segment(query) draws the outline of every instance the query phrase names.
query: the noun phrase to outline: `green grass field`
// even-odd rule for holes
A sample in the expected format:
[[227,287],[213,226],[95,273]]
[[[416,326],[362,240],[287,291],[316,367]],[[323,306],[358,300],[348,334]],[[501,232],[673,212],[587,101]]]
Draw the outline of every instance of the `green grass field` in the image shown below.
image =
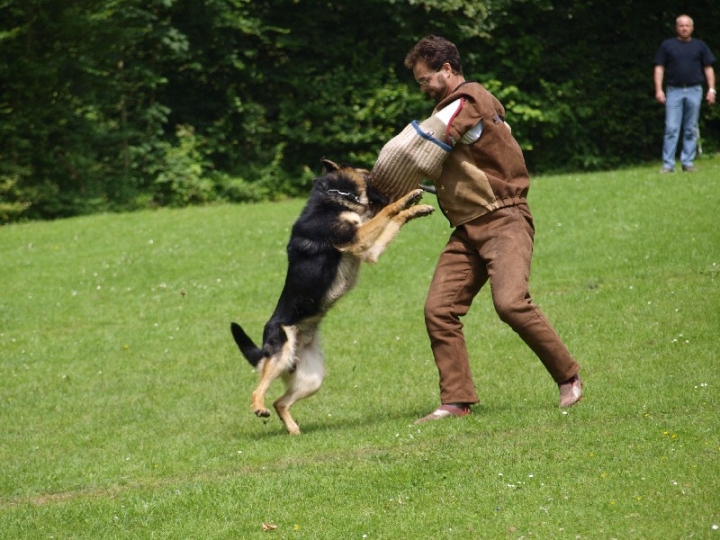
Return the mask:
[[[258,340],[285,278],[285,242],[304,201],[106,215],[1,227],[0,237],[0,539],[254,539],[720,539],[720,224],[720,158],[705,158],[695,174],[658,175],[656,165],[605,173],[535,177],[529,198],[538,228],[531,291],[582,366],[586,399],[567,412],[557,409],[557,388],[532,353],[494,314],[488,290],[481,292],[465,322],[476,384],[482,400],[471,417],[419,426],[412,422],[438,405],[437,375],[424,328],[422,309],[434,263],[451,230],[440,213],[409,224],[376,266],[365,266],[358,286],[331,311],[322,328],[329,375],[320,393],[293,408],[304,435],[289,438],[278,419],[257,420],[248,404],[257,377],[238,352],[228,330],[230,321],[240,322]],[[282,392],[278,381],[269,398]]]

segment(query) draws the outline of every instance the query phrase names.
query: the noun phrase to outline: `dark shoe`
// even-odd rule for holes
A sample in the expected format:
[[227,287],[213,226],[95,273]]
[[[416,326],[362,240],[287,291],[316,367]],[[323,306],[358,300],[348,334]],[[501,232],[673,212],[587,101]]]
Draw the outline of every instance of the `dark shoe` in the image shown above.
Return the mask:
[[663,168],[659,171],[661,175],[662,174],[667,174],[676,172],[674,170],[674,169]]
[[688,165],[690,166],[682,166],[682,170],[685,172],[695,172],[698,170],[692,165]]
[[582,382],[578,374],[567,381],[559,384],[560,398],[559,406],[562,408],[566,408],[572,406],[582,399]]
[[428,415],[416,421],[415,424],[420,424],[436,420],[453,417],[460,417],[472,414],[469,405],[462,404],[460,405],[448,404],[444,404]]

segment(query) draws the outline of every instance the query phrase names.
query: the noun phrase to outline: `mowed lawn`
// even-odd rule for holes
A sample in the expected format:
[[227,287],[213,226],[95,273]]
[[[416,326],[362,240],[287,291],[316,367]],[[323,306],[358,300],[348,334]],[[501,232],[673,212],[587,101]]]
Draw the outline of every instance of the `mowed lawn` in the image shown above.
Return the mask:
[[[321,327],[329,374],[320,393],[293,408],[304,434],[290,438],[276,417],[260,421],[248,407],[256,377],[233,343],[228,324],[237,320],[257,340],[282,288],[288,232],[304,200],[106,215],[0,227],[0,539],[106,539],[113,538],[220,539],[265,538],[309,539],[720,539],[720,158],[703,158],[694,174],[659,175],[656,165],[601,173],[535,177],[529,194],[537,231],[531,291],[582,366],[586,398],[568,412],[557,409],[557,388],[532,353],[495,315],[488,290],[482,291],[464,323],[480,400],[471,417],[419,426],[412,423],[438,405],[437,376],[423,322],[423,302],[436,259],[451,230],[441,213],[409,223],[376,266],[365,266],[358,286],[333,309]],[[279,381],[270,391],[271,400],[282,392]]]

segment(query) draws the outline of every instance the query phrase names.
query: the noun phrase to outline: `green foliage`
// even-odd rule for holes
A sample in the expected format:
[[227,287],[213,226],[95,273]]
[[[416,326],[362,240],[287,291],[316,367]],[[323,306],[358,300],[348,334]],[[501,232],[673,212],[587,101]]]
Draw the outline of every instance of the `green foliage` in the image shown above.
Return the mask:
[[209,165],[202,152],[203,141],[195,135],[194,128],[187,126],[177,126],[178,145],[165,144],[165,159],[158,165],[156,181],[157,189],[155,195],[156,201],[162,206],[179,207],[210,202],[216,199],[213,184],[207,176]]
[[[433,104],[424,101],[402,60],[416,40],[429,32],[447,36],[459,46],[466,75],[487,85],[501,98],[532,172],[602,169],[659,159],[664,109],[653,100],[652,59],[661,40],[674,35],[673,24],[679,5],[673,0],[636,0],[632,3],[568,2],[557,0],[383,0],[319,2],[304,0],[82,0],[77,2],[7,0],[0,5],[0,178],[13,178],[13,188],[0,193],[0,203],[11,209],[0,216],[3,221],[69,216],[100,211],[205,203],[223,199],[250,201],[274,199],[306,193],[321,156],[371,167],[381,146],[411,120],[428,115]],[[699,0],[685,7],[696,20],[696,34],[720,55],[720,4],[712,0]],[[715,152],[720,141],[720,114],[717,107],[703,110],[700,127],[705,154]],[[176,135],[182,126],[193,126],[195,143]]]
[[27,196],[19,190],[18,186],[20,179],[18,175],[14,176],[10,176],[0,177],[0,223],[4,223],[14,221],[26,210],[30,207],[32,203],[24,197]]
[[166,81],[151,65],[168,61],[182,47],[163,13],[164,3],[97,1],[67,3],[39,0],[32,2],[6,2],[3,24],[8,28],[0,68],[0,76],[4,84],[0,100],[6,127],[3,132],[0,174],[18,166],[29,171],[18,187],[22,192],[33,194],[27,217],[57,217],[121,206],[148,185],[146,166],[157,158],[153,153],[158,147],[168,110],[155,100],[156,89]]
[[[655,165],[608,172],[536,177],[529,194],[537,228],[531,292],[582,366],[586,395],[579,405],[565,412],[557,408],[557,389],[539,361],[494,312],[488,289],[481,292],[464,321],[474,377],[481,399],[470,417],[420,426],[412,423],[438,404],[437,376],[423,322],[422,306],[437,257],[451,231],[440,213],[408,223],[376,265],[365,265],[357,285],[328,315],[321,328],[328,373],[321,392],[292,409],[305,433],[296,439],[286,435],[276,415],[264,421],[253,416],[248,399],[257,379],[231,339],[229,321],[239,321],[257,340],[282,288],[289,230],[305,200],[100,215],[0,226],[0,344],[2,384],[0,388],[0,538],[302,539],[609,539],[716,538],[720,521],[720,373],[717,362],[720,351],[720,236],[715,217],[720,190],[720,158],[700,160],[698,173],[660,176]],[[269,391],[272,400],[282,391],[279,380]],[[263,533],[262,523],[278,527]]]

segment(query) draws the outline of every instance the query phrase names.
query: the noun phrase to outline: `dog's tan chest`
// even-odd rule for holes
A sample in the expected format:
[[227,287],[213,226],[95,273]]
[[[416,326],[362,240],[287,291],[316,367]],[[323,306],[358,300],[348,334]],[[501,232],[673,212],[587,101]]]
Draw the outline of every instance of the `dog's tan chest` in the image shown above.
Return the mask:
[[327,309],[336,301],[345,294],[356,284],[359,273],[360,266],[362,261],[357,257],[349,253],[343,253],[336,272],[335,278],[332,284],[329,288],[325,297],[324,305]]
[[341,220],[351,224],[358,227],[368,220],[364,218],[356,212],[352,211],[344,211],[339,216]]

